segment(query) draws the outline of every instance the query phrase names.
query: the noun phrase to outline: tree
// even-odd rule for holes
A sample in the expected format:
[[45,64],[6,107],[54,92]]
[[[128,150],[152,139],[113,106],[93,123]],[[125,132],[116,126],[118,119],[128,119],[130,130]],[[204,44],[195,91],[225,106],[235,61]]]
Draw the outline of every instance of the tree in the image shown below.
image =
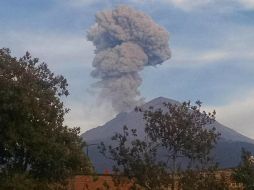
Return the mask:
[[[143,113],[145,124],[145,131],[146,135],[145,140],[140,140],[136,139],[131,141],[131,143],[127,143],[128,132],[125,127],[123,134],[117,134],[111,139],[116,142],[114,147],[110,146],[107,149],[103,142],[100,148],[101,152],[108,157],[116,162],[114,170],[126,176],[134,178],[139,185],[146,189],[154,189],[149,184],[153,184],[152,181],[156,179],[158,189],[164,189],[161,187],[170,186],[174,190],[176,187],[176,179],[179,183],[180,172],[182,168],[181,164],[184,162],[186,167],[193,168],[202,164],[204,165],[211,161],[209,154],[214,146],[220,134],[216,132],[216,128],[207,128],[206,125],[213,123],[215,119],[215,111],[212,113],[206,113],[205,111],[201,112],[201,102],[197,101],[193,107],[190,102],[185,102],[181,104],[176,104],[164,103],[164,108],[155,110],[152,106],[147,110],[142,110],[142,108],[136,108],[136,111],[139,111]],[[161,173],[156,171],[154,168],[160,169]],[[165,181],[169,182],[171,184],[165,184]],[[137,136],[135,132],[133,136]],[[145,172],[146,168],[149,170]]]
[[164,103],[164,109],[159,109],[155,110],[151,107],[147,110],[144,111],[144,118],[146,122],[145,130],[151,140],[159,144],[166,154],[165,157],[167,167],[170,171],[172,180],[172,189],[175,189],[175,176],[181,168],[181,164],[183,160],[188,161],[188,167],[194,167],[195,162],[207,164],[210,160],[210,152],[217,140],[220,134],[216,132],[216,128],[209,129],[205,127],[205,126],[214,122],[215,120],[215,111],[212,113],[206,113],[205,111],[201,112],[201,102],[197,100],[196,105],[192,106],[190,102],[183,102],[182,104],[178,104]]
[[103,141],[99,147],[100,151],[105,157],[115,161],[116,165],[113,166],[113,170],[115,174],[114,180],[116,185],[120,185],[122,181],[123,177],[127,177],[133,183],[132,188],[134,190],[138,190],[144,188],[148,190],[160,190],[168,186],[170,183],[168,174],[162,162],[157,162],[157,147],[151,142],[146,141],[137,139],[136,129],[129,131],[125,125],[123,128],[123,133],[117,133],[111,138],[118,145],[115,147],[110,146],[106,147]]
[[254,159],[250,152],[245,150],[246,149],[242,149],[242,156],[240,165],[235,169],[233,174],[232,175],[235,181],[239,183],[242,183],[244,187],[244,190],[254,190]]
[[[63,124],[64,116],[69,110],[65,108],[61,99],[62,96],[68,96],[67,83],[66,79],[62,76],[57,76],[48,69],[47,64],[43,63],[39,63],[39,59],[33,59],[28,52],[20,59],[11,56],[9,49],[0,49],[0,189],[21,189],[22,183],[18,187],[14,187],[13,178],[24,179],[24,189],[33,189],[32,186],[37,183],[41,184],[34,189],[49,189],[53,187],[53,184],[64,183],[66,179],[74,174],[92,171],[88,160],[82,151],[83,143],[79,135],[79,128],[69,128]],[[30,188],[25,188],[30,184]]]

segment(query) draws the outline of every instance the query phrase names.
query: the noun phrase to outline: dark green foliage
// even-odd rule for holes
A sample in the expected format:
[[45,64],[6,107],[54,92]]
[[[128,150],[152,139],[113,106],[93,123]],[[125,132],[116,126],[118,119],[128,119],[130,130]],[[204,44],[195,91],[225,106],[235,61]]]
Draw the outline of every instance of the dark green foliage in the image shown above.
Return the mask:
[[[67,80],[62,76],[56,76],[50,71],[45,63],[38,63],[38,59],[33,59],[28,52],[24,57],[18,59],[11,56],[8,49],[0,49],[0,190],[8,181],[11,183],[16,178],[20,179],[25,178],[20,184],[20,188],[23,184],[26,189],[34,189],[26,186],[30,183],[37,182],[47,184],[52,184],[57,182],[62,183],[70,176],[76,173],[82,173],[90,171],[90,166],[82,151],[82,142],[79,136],[79,128],[70,129],[63,125],[64,115],[69,111],[64,106],[60,98],[69,94],[67,87]],[[8,189],[23,189],[14,187]]]
[[242,149],[242,157],[241,162],[238,168],[234,170],[233,177],[237,183],[242,183],[244,187],[244,190],[254,190],[254,159],[250,152],[249,152],[244,149]]

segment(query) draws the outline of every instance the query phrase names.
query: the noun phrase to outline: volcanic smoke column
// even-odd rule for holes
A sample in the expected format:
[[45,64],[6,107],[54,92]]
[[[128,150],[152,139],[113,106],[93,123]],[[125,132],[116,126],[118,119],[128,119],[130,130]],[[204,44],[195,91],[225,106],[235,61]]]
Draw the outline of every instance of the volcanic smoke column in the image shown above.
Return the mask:
[[168,46],[169,36],[168,32],[163,28],[157,24],[148,16],[143,13],[126,6],[120,6],[113,10],[102,11],[96,14],[96,22],[90,29],[87,34],[87,39],[93,42],[96,48],[95,53],[95,57],[93,61],[93,66],[95,69],[91,72],[91,76],[101,80],[93,85],[101,89],[100,97],[112,103],[113,108],[118,112],[127,111],[140,104],[142,100],[138,88],[142,82],[139,72],[146,66],[153,66],[161,63],[170,58],[171,54]]

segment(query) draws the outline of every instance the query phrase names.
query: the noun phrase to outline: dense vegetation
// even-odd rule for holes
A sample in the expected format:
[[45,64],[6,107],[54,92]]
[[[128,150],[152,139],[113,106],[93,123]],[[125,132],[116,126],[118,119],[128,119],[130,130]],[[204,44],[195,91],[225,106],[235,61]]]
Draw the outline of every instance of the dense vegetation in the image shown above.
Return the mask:
[[20,59],[12,57],[8,49],[0,49],[0,189],[12,190],[47,189],[53,189],[64,184],[67,178],[77,173],[87,173],[91,171],[91,167],[88,160],[82,150],[83,144],[79,135],[79,128],[69,128],[63,124],[64,116],[68,111],[64,106],[61,100],[61,96],[68,96],[67,83],[66,79],[62,76],[57,76],[48,69],[47,64],[43,63],[39,63],[38,59],[32,57],[28,52]]

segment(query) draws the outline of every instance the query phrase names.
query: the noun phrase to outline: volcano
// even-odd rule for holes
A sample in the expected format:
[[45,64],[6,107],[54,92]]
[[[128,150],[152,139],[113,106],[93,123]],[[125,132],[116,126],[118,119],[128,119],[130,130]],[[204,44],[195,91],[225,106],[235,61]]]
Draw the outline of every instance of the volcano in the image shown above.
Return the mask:
[[[143,114],[139,112],[134,111],[128,112],[123,112],[119,114],[113,119],[109,121],[102,126],[97,127],[87,131],[80,136],[89,144],[88,151],[88,155],[92,162],[97,172],[101,173],[106,170],[110,170],[113,164],[111,160],[107,160],[104,156],[99,153],[97,146],[99,143],[103,142],[106,144],[112,144],[111,138],[116,132],[121,134],[124,124],[130,129],[137,129],[138,136],[141,138],[145,136],[144,130],[145,126],[145,123],[143,119]],[[212,152],[213,156],[218,163],[220,168],[231,168],[235,167],[239,164],[241,156],[241,149],[244,148],[250,152],[254,153],[254,140],[243,135],[221,124],[216,120],[212,125],[208,125],[207,128],[215,127],[217,131],[221,134],[220,139]],[[163,103],[180,104],[178,101],[162,97],[160,97],[152,100],[142,106],[143,109],[147,109],[151,106],[156,109],[161,108],[163,109]],[[87,149],[83,150],[87,152]]]

